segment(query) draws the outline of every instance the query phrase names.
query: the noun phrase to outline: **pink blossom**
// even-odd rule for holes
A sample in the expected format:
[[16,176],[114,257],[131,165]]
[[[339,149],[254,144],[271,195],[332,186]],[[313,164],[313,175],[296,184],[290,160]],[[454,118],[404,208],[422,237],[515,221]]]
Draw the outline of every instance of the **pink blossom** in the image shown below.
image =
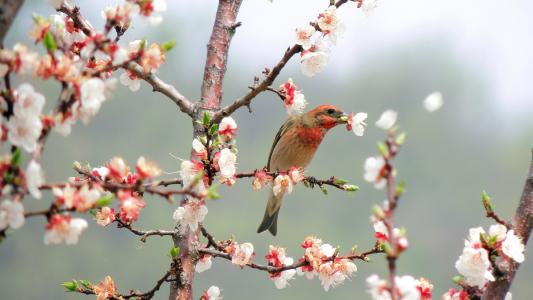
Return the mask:
[[251,243],[247,243],[239,244],[235,242],[234,242],[229,246],[228,247],[228,251],[232,258],[232,263],[241,266],[241,269],[245,265],[251,262],[251,260],[255,254],[253,245]]
[[135,197],[128,192],[119,193],[120,209],[120,218],[126,222],[130,222],[137,221],[139,214],[139,210],[145,207],[144,201],[140,198]]
[[129,171],[129,168],[123,158],[119,157],[114,157],[106,165],[109,171],[109,175],[114,178],[117,182],[121,182],[124,177],[128,175]]
[[156,26],[160,24],[163,20],[161,13],[167,11],[167,3],[163,0],[148,0],[146,1],[140,2],[140,12],[141,16],[147,17],[151,25]]
[[165,55],[163,51],[159,45],[154,43],[149,48],[145,49],[140,61],[140,63],[143,68],[145,73],[155,72],[165,60]]
[[95,219],[97,223],[98,224],[102,226],[106,226],[112,223],[115,219],[115,213],[114,209],[106,206],[102,208],[96,213],[95,218]]
[[448,290],[442,297],[441,299],[444,300],[469,300],[470,298],[467,292],[459,290],[456,290],[452,288],[453,289]]
[[218,128],[218,133],[222,136],[228,139],[230,139],[234,138],[236,134],[236,130],[238,129],[237,123],[235,121],[232,117],[226,117],[221,120],[221,121]]
[[41,94],[35,91],[30,84],[25,83],[20,85],[16,91],[16,100],[14,106],[14,113],[16,116],[23,117],[25,116],[38,118],[42,112],[45,102],[45,97]]
[[272,176],[268,175],[266,172],[262,171],[257,171],[254,175],[254,180],[253,178],[252,186],[254,191],[257,191],[261,189],[273,179]]
[[144,179],[156,177],[160,175],[161,175],[161,169],[154,163],[146,159],[142,156],[138,158],[136,168],[138,175],[139,173],[140,179]]
[[201,160],[207,159],[207,150],[204,144],[199,140],[195,138],[192,142],[192,148],[196,157]]
[[179,173],[181,178],[183,182],[184,187],[192,187],[196,193],[202,194],[206,192],[205,186],[203,180],[203,174],[204,166],[202,162],[194,161],[184,160],[181,164],[180,172]]

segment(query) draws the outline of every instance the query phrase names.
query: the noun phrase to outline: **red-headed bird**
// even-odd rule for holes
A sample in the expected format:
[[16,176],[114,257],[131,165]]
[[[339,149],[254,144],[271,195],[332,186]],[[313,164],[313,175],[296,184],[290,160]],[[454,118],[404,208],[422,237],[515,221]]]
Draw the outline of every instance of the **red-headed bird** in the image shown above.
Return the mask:
[[[332,128],[336,126],[347,122],[348,116],[335,106],[331,105],[321,105],[304,114],[297,116],[290,116],[284,123],[279,130],[274,140],[269,156],[267,166],[271,172],[275,172],[279,171],[284,172],[289,170],[292,166],[304,168],[309,164],[321,143],[326,133]],[[263,220],[256,232],[260,233],[268,229],[274,237],[277,232],[277,220],[283,197],[283,193],[276,196],[271,188]]]

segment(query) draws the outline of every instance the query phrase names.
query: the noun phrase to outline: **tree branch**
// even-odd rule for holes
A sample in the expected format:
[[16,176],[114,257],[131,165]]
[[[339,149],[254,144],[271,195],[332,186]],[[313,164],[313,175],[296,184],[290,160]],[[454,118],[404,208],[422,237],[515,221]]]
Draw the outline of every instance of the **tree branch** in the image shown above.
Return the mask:
[[[512,221],[512,225],[515,232],[522,240],[524,244],[527,244],[533,225],[533,150],[532,153],[532,159],[519,204]],[[510,259],[501,259],[497,264],[497,266],[504,274],[496,279],[495,281],[489,283],[481,299],[486,300],[499,300],[503,299],[509,290],[520,264]]]
[[3,45],[4,39],[12,24],[18,12],[24,1],[22,0],[0,0],[0,45]]
[[[142,79],[152,86],[153,91],[161,93],[166,96],[178,106],[181,111],[192,117],[193,115],[193,104],[173,86],[166,83],[152,73],[145,73],[142,67],[136,63],[132,62],[127,65],[123,66],[123,68],[132,72],[138,77]],[[96,32],[81,15],[79,8],[64,2],[62,6],[57,11],[62,12],[69,16],[73,21],[76,27],[80,29],[88,36],[93,36]]]

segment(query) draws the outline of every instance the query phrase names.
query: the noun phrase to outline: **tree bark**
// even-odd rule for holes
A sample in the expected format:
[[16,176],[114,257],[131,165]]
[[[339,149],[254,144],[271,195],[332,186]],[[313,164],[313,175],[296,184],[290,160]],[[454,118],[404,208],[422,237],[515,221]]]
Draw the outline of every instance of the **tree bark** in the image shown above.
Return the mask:
[[4,39],[12,24],[18,12],[24,1],[22,0],[0,0],[0,45],[2,45],[3,47]]
[[[236,22],[236,19],[242,0],[219,0],[216,16],[211,36],[207,46],[207,54],[204,72],[201,94],[201,99],[195,105],[192,122],[193,126],[193,137],[195,138],[204,133],[204,128],[195,120],[201,120],[206,111],[212,116],[220,109],[222,95],[223,81],[226,70],[229,46],[235,30],[240,24]],[[175,246],[180,248],[180,269],[175,276],[180,276],[176,283],[171,284],[169,300],[193,300],[193,282],[196,262],[198,254],[195,249],[197,249],[199,244],[199,230],[193,232],[191,231],[173,238]]]
[[[512,221],[512,225],[515,232],[522,240],[524,244],[527,244],[533,225],[533,149],[532,152],[532,161],[530,165],[529,170],[518,207]],[[509,290],[520,264],[508,259],[502,259],[497,264],[498,268],[503,272],[503,276],[498,276],[495,281],[490,282],[482,297],[483,300],[503,300]]]

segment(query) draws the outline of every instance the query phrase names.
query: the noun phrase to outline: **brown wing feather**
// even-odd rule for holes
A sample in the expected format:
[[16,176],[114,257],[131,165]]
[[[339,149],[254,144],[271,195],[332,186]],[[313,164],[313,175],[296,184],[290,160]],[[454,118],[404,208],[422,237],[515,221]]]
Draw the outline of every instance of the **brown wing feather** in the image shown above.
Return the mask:
[[294,121],[292,118],[288,118],[282,125],[278,131],[274,139],[268,158],[267,166],[269,169],[269,171],[277,171],[275,170],[270,170],[271,166],[271,158],[275,148],[278,143],[280,139],[286,131],[289,128],[293,125]]

